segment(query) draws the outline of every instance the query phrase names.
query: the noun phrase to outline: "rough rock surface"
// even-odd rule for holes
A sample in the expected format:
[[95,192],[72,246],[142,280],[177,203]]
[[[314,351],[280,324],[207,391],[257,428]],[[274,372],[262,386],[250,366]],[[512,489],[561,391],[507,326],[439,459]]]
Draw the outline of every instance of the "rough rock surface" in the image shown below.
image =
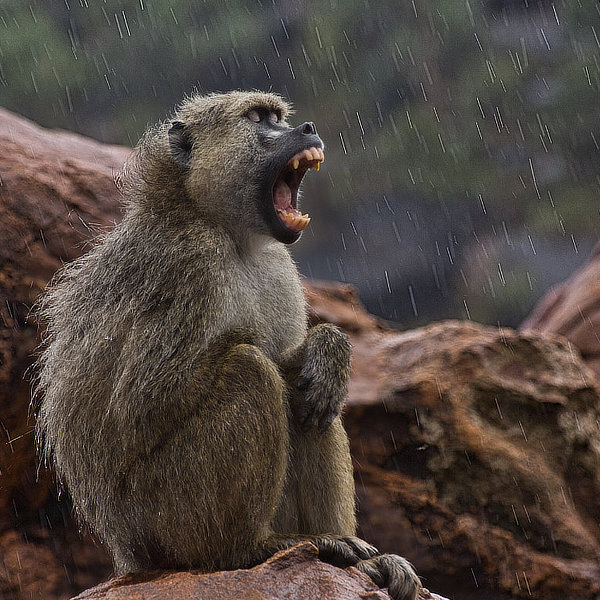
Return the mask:
[[[425,579],[425,584],[457,600],[515,598],[600,599],[600,489],[600,407],[594,375],[564,340],[479,326],[472,323],[447,322],[404,333],[392,330],[363,310],[350,287],[327,284],[306,285],[314,322],[325,320],[339,323],[351,336],[354,347],[354,370],[345,418],[355,459],[362,535],[382,549],[407,555]],[[109,577],[110,567],[103,549],[86,538],[81,539],[69,515],[68,502],[57,500],[51,478],[43,469],[37,478],[25,371],[38,340],[36,324],[27,318],[30,307],[56,268],[85,250],[84,242],[119,218],[117,191],[111,180],[128,154],[127,149],[105,146],[70,134],[46,131],[0,110],[0,422],[5,441],[0,447],[0,597],[10,600],[67,598]],[[159,574],[155,580],[162,591],[152,596],[149,588],[134,588],[135,579],[112,581],[86,594],[103,593],[105,598],[163,597],[167,588],[203,585],[188,575]],[[202,576],[231,582],[278,570],[282,555],[255,570]],[[332,568],[314,560],[310,547],[289,552],[323,573]],[[349,569],[345,575],[358,585],[365,580]],[[382,591],[373,590],[363,597],[386,597]],[[130,596],[118,596],[128,587]]]
[[578,349],[589,366],[600,376],[600,242],[586,263],[567,280],[547,293],[520,327],[521,331],[535,331],[546,334],[559,334],[570,340]]
[[[354,348],[354,368],[345,420],[351,439],[357,478],[361,526],[364,537],[384,551],[400,551],[410,558],[431,586],[462,597],[483,587],[519,597],[554,598],[600,598],[600,404],[595,377],[567,341],[462,322],[444,322],[408,332],[382,331],[379,323],[366,324],[357,300],[326,285],[319,290],[321,309],[313,302],[313,320],[330,319],[349,330]],[[335,310],[339,302],[354,304],[353,310]],[[345,323],[352,311],[357,314],[353,327]],[[446,583],[440,588],[440,566]]]
[[[343,570],[319,561],[316,547],[306,542],[280,552],[253,569],[205,574],[196,571],[184,572],[156,572],[125,576],[102,584],[79,595],[73,600],[129,600],[140,598],[147,600],[182,600],[187,598],[218,600],[280,600],[284,598],[331,598],[337,600],[390,600],[390,596],[383,590],[377,588],[369,578],[352,567]],[[424,589],[418,600],[447,600]]]
[[120,169],[130,150],[101,144],[70,133],[45,130],[26,120],[0,109],[0,430],[3,441],[0,445],[0,598],[44,598],[65,597],[84,586],[92,585],[110,572],[109,563],[101,550],[82,543],[70,519],[66,524],[51,497],[53,489],[49,472],[36,469],[32,422],[29,416],[30,388],[26,373],[39,340],[36,324],[28,319],[30,308],[62,261],[68,261],[81,254],[87,241],[101,229],[121,217],[113,175]]
[[[121,167],[129,152],[126,148],[111,147],[64,132],[50,132],[0,109],[0,299],[0,407],[4,429],[11,443],[0,445],[0,467],[3,479],[0,491],[0,509],[7,509],[13,490],[21,485],[26,463],[14,463],[14,454],[26,446],[31,449],[31,428],[26,422],[29,392],[29,385],[22,375],[31,360],[31,354],[37,343],[37,330],[27,319],[30,308],[54,272],[66,261],[80,255],[93,227],[104,226],[119,218],[118,199],[112,179],[115,172]],[[29,507],[44,499],[25,498]],[[21,493],[30,494],[31,485],[21,486]],[[23,461],[30,462],[32,455],[23,454]]]

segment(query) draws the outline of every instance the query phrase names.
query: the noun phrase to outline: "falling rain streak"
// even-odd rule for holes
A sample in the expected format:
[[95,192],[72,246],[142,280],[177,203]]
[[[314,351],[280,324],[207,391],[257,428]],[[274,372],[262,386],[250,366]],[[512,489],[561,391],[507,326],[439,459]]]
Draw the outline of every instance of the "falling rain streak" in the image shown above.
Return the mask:
[[[48,4],[35,1],[0,5],[0,84],[2,104],[50,126],[71,129],[114,143],[134,145],[146,124],[164,117],[182,95],[192,90],[271,89],[291,99],[296,111],[289,121],[313,120],[325,142],[326,163],[318,176],[306,176],[301,200],[314,218],[301,243],[292,248],[302,269],[322,278],[340,278],[355,285],[369,310],[400,323],[462,317],[517,326],[544,291],[569,275],[587,256],[598,236],[600,207],[600,128],[596,106],[600,85],[600,11],[578,2],[479,2],[455,0],[440,6],[417,0],[389,8],[384,1],[379,18],[350,5],[323,5],[312,11],[264,2],[242,2],[240,7],[131,0],[110,5],[85,1]],[[350,221],[360,225],[360,235],[352,236]],[[388,212],[377,208],[384,196]]]
[[[598,426],[589,379],[574,345],[547,368],[532,334],[515,333],[546,292],[567,279],[587,261],[600,233],[600,7],[594,1],[472,0],[303,4],[290,2],[163,2],[154,0],[0,2],[0,105],[48,128],[78,132],[107,143],[134,146],[148,123],[166,119],[185,93],[259,88],[280,94],[292,102],[291,127],[313,121],[325,144],[325,162],[319,172],[307,173],[297,200],[312,219],[301,240],[290,249],[304,276],[353,284],[366,308],[389,323],[371,333],[385,346],[416,336],[445,318],[460,322],[449,325],[496,339],[493,355],[502,359],[502,369],[481,376],[494,391],[448,385],[443,378],[477,360],[481,345],[469,344],[446,374],[430,369],[437,377],[432,397],[401,388],[405,371],[386,363],[392,381],[381,435],[374,435],[377,457],[390,448],[388,481],[427,477],[427,499],[441,496],[433,469],[442,462],[453,479],[444,492],[467,479],[457,510],[439,531],[414,525],[412,534],[453,560],[452,523],[459,521],[469,544],[483,533],[505,550],[513,538],[520,553],[535,547],[527,572],[507,549],[498,574],[481,554],[451,565],[460,575],[460,585],[484,597],[491,586],[505,586],[498,593],[538,597],[546,581],[535,568],[538,557],[556,573],[577,562],[577,586],[585,582],[589,559],[578,555],[580,539],[592,554],[598,542],[580,522],[593,508],[585,494],[587,487],[569,482],[594,463]],[[42,205],[37,204],[29,234],[15,227],[9,242],[29,257],[63,252],[60,240],[48,234]],[[90,237],[99,233],[79,209],[102,200],[90,184],[87,200],[70,207],[64,224],[74,234]],[[23,308],[10,297],[0,299],[0,327],[6,332],[28,331]],[[61,157],[45,174],[57,173],[56,194],[60,193],[74,170],[78,171],[77,189],[84,187],[83,157]],[[475,414],[473,434],[465,450],[450,417],[458,412]],[[7,452],[15,452],[33,436],[30,428],[9,428],[2,422]],[[567,362],[573,370],[564,379],[567,392],[552,388],[561,402],[536,402],[550,397],[547,388]],[[13,175],[1,171],[0,197],[15,200]],[[582,330],[594,319],[585,306],[578,306],[571,319]],[[573,464],[566,479],[557,467],[563,453]],[[9,508],[11,520],[26,523],[16,500]],[[73,589],[81,575],[65,563],[64,570]],[[42,149],[32,142],[23,161],[38,159]],[[24,549],[40,545],[39,524]],[[538,471],[547,472],[542,488],[532,491]],[[525,380],[532,388],[515,402],[517,388]],[[27,577],[9,583],[28,595]],[[527,359],[515,365],[521,342],[527,346]],[[519,460],[511,463],[501,450],[508,448]],[[41,286],[38,275],[26,279],[34,288]],[[113,345],[119,336],[107,334],[102,341]],[[369,391],[388,383],[382,379],[370,383]],[[451,355],[461,338],[457,335],[447,349]],[[54,517],[40,512],[43,527]],[[472,451],[484,439],[484,453]],[[470,484],[483,472],[482,485]],[[409,352],[392,357],[406,362]],[[572,411],[572,400],[586,406]],[[444,410],[432,410],[434,398]],[[478,401],[465,408],[471,395]],[[489,440],[503,439],[497,448]]]

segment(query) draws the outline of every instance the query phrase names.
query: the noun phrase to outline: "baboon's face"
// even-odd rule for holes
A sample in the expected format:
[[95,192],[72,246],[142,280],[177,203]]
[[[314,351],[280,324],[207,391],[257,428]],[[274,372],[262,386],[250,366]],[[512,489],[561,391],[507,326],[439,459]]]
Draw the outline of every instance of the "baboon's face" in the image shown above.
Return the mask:
[[324,158],[322,141],[317,134],[313,123],[307,122],[293,129],[286,121],[288,107],[280,97],[271,94],[234,92],[228,94],[192,99],[181,108],[169,131],[171,154],[174,161],[188,172],[187,187],[189,194],[198,204],[205,215],[217,219],[231,228],[249,228],[256,233],[269,235],[286,244],[295,242],[311,219],[299,210],[299,189],[307,169],[318,168]]

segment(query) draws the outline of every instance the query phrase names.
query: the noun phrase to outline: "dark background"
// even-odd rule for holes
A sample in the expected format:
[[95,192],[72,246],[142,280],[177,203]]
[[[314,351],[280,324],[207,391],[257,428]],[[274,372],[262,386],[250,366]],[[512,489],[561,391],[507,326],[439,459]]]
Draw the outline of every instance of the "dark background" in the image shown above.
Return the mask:
[[448,317],[472,319],[492,324],[517,325],[548,287],[561,280],[582,263],[598,238],[600,199],[600,17],[597,0],[426,0],[332,1],[260,0],[187,2],[183,0],[10,0],[0,3],[0,104],[49,127],[68,128],[107,142],[134,145],[147,125],[166,116],[186,93],[256,88],[280,92],[296,105],[295,123],[313,119],[326,145],[326,163],[319,174],[310,173],[304,185],[303,209],[313,216],[311,225],[293,251],[304,275],[355,283],[369,310],[406,327]]

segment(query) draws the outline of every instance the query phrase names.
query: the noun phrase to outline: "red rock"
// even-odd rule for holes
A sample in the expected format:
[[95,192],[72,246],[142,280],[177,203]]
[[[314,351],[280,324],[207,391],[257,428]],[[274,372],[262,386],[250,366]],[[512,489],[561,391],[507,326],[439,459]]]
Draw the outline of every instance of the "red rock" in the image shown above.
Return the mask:
[[389,600],[389,596],[377,588],[369,578],[355,569],[339,569],[318,560],[316,547],[309,543],[305,543],[278,553],[264,563],[248,570],[224,571],[208,574],[197,572],[169,572],[145,573],[119,578],[82,593],[76,600],[132,600],[136,598],[168,600],[181,600],[189,598],[209,598],[213,600],[254,599],[259,600],[278,600],[282,598],[335,598],[339,600],[359,600],[363,598]]
[[397,551],[411,559],[420,573],[433,577],[443,567],[445,591],[453,592],[452,581],[470,581],[520,597],[559,598],[594,598],[600,594],[600,501],[600,404],[594,376],[566,342],[460,322],[445,322],[409,332],[370,333],[354,338],[354,369],[345,421],[350,435],[355,462],[362,534],[383,551]]
[[[39,342],[36,324],[29,318],[30,308],[62,261],[70,260],[81,254],[88,239],[121,217],[113,177],[129,153],[128,149],[101,144],[70,133],[45,130],[0,108],[0,410],[3,441],[0,445],[0,531],[10,532],[15,523],[19,526],[19,540],[12,535],[0,538],[0,597],[5,598],[53,597],[56,592],[64,597],[82,585],[89,585],[88,567],[81,568],[70,552],[55,552],[51,538],[45,539],[45,545],[38,543],[37,511],[48,504],[53,487],[50,472],[37,469],[33,440],[33,424],[30,418],[30,385],[25,373],[33,361],[33,353]],[[107,573],[107,559],[99,548],[95,554],[96,572],[102,577]],[[28,582],[38,576],[47,578],[44,593],[30,592],[39,589]],[[67,538],[78,539],[67,531],[55,531],[56,544]],[[20,539],[21,548],[13,553]],[[53,564],[48,553],[56,556]]]
[[[600,503],[600,470],[599,397],[594,376],[567,342],[541,335],[489,328],[470,323],[446,322],[407,332],[396,332],[363,310],[351,287],[307,283],[312,322],[328,319],[349,331],[354,347],[353,375],[345,418],[355,459],[360,524],[363,536],[384,550],[407,555],[430,584],[461,600],[468,598],[600,599]],[[79,535],[69,516],[49,518],[57,507],[50,474],[36,475],[27,381],[22,378],[38,340],[36,324],[27,319],[31,305],[61,261],[71,260],[85,250],[85,242],[120,216],[113,176],[127,155],[127,149],[106,146],[70,134],[47,131],[0,110],[0,340],[0,408],[7,444],[0,444],[0,597],[12,600],[41,597],[51,600],[67,597],[106,578],[109,570],[104,550]],[[251,570],[206,575],[162,573],[112,581],[85,593],[80,597],[137,598],[166,597],[164,589],[180,590],[179,599],[206,585],[233,585],[260,576],[265,593],[279,594],[288,586],[342,585],[329,598],[373,584],[351,569],[342,572],[315,560],[313,548],[303,545]],[[328,597],[319,587],[301,597]],[[370,589],[365,597],[385,597],[381,591]]]
[[587,262],[568,279],[548,292],[539,302],[530,315],[519,328],[523,331],[535,331],[546,334],[559,334],[570,340],[580,351],[585,362],[600,376],[600,244],[598,244]]
[[[135,574],[112,580],[80,594],[73,600],[180,600],[196,598],[205,598],[213,600],[280,600],[284,598],[333,598],[337,600],[390,600],[390,596],[382,590],[378,589],[368,577],[352,567],[344,570],[319,561],[316,547],[307,542],[277,553],[264,563],[248,570],[224,571],[206,574],[197,571],[181,572],[156,572]],[[424,589],[419,600],[445,600]]]
[[331,282],[305,280],[305,292],[309,305],[309,317],[311,326],[324,322],[330,322],[342,328],[349,334],[356,335],[372,331],[382,331],[388,328],[381,320],[365,311],[358,297],[356,290],[354,286]]

